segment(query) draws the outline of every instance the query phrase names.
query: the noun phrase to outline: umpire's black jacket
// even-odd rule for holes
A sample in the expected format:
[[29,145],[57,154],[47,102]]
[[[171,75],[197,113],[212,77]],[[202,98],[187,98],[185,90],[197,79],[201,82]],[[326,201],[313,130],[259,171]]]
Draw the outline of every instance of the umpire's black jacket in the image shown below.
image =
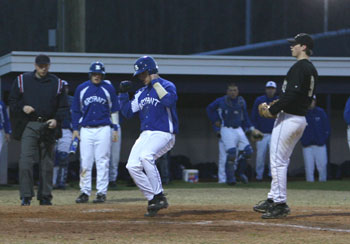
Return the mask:
[[[10,115],[13,131],[12,136],[16,139],[20,139],[28,121],[35,121],[40,117],[44,120],[55,119],[59,122],[63,120],[69,110],[67,96],[63,89],[63,81],[56,76],[49,73],[44,77],[40,79],[35,76],[35,71],[19,75],[13,82],[9,98]],[[36,111],[28,115],[23,112],[23,107],[26,105],[32,106]]]

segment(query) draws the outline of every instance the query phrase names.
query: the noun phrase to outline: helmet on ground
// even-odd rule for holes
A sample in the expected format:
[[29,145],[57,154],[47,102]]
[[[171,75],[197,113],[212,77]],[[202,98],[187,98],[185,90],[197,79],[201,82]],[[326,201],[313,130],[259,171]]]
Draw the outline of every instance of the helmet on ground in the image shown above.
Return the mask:
[[136,60],[134,67],[135,71],[133,76],[137,76],[137,75],[142,73],[146,71],[151,75],[152,74],[154,74],[158,73],[158,66],[154,59],[150,56],[143,56]]
[[99,61],[95,62],[93,62],[90,67],[89,71],[89,75],[90,77],[92,73],[99,73],[103,75],[104,77],[105,73],[105,67],[103,63]]

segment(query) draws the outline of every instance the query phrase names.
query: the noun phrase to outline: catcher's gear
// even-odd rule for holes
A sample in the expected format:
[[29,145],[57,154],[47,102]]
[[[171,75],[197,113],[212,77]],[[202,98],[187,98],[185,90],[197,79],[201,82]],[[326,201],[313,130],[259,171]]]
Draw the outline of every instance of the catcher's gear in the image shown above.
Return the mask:
[[119,88],[120,88],[120,92],[124,93],[130,91],[132,86],[132,82],[128,80],[125,80],[121,82]]
[[252,141],[253,141],[253,142],[262,140],[264,136],[262,132],[256,129],[252,129],[254,130],[250,130],[246,132],[247,137]]
[[258,106],[259,114],[260,116],[266,118],[276,118],[276,116],[271,114],[269,110],[270,106],[268,105],[266,104],[268,103],[262,103]]
[[149,75],[158,73],[158,66],[154,59],[152,57],[148,56],[143,56],[136,60],[135,64],[134,65],[135,72],[134,72],[133,76],[137,76],[139,74],[143,73],[144,71],[148,71]]

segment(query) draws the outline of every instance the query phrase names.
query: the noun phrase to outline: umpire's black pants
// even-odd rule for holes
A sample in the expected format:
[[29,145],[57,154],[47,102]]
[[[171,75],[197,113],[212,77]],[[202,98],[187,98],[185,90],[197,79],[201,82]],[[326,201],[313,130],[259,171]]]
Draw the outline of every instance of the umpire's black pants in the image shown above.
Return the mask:
[[37,198],[38,200],[45,199],[51,200],[53,169],[53,157],[54,137],[54,133],[48,133],[52,138],[48,140],[47,134],[44,142],[42,135],[44,123],[40,122],[34,122],[30,121],[27,125],[23,133],[21,141],[21,152],[19,164],[19,172],[20,194],[21,199],[24,197],[35,197],[34,190],[33,166],[38,160],[39,166],[39,182]]

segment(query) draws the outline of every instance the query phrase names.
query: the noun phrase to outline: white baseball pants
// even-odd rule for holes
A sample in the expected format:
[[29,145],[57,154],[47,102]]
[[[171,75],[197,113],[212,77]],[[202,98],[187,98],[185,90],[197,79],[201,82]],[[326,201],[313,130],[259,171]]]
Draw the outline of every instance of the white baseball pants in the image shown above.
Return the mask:
[[111,139],[111,126],[100,126],[102,127],[90,128],[81,128],[80,132],[80,136],[81,140],[80,143],[81,165],[80,182],[80,186],[81,192],[90,195],[91,193],[91,174],[94,161],[96,164],[97,178],[96,182],[97,194],[106,194],[107,192],[109,180],[109,163],[110,159]]
[[163,190],[160,175],[154,161],[163,155],[167,152],[174,146],[175,142],[175,135],[170,133],[159,131],[143,131],[138,138],[132,148],[126,167],[128,170],[135,183],[147,199],[148,201],[152,200],[154,196],[162,192]]
[[[116,181],[118,174],[118,169],[120,158],[121,142],[122,138],[121,133],[122,135],[121,127],[119,127],[118,134],[118,141],[116,142],[111,141],[111,155],[110,159],[109,176],[109,181]],[[112,132],[113,134],[113,130],[111,130]]]
[[256,156],[256,179],[258,180],[262,180],[263,178],[264,171],[265,167],[266,153],[270,146],[271,136],[271,134],[265,133],[264,132],[264,136],[262,140],[256,142],[257,153]]
[[301,137],[307,124],[305,116],[301,116],[280,112],[275,122],[271,137],[270,152],[270,163],[272,180],[270,192],[268,194],[268,198],[272,199],[276,203],[285,203],[287,200],[287,171],[290,160],[290,157],[296,144]]
[[218,144],[219,150],[218,167],[218,183],[226,183],[226,173],[225,166],[226,168],[227,155],[223,141],[220,138]]
[[248,144],[249,146],[249,142],[242,128],[240,127],[236,128],[226,127],[222,127],[220,131],[222,142],[223,140],[224,146],[226,151],[232,148],[236,148],[237,152],[239,149],[239,151],[244,150],[244,149]]
[[57,150],[61,152],[64,152],[69,153],[69,149],[72,141],[72,133],[70,129],[62,129],[62,136],[57,142]]
[[324,182],[327,180],[327,150],[326,145],[321,146],[313,145],[312,145],[307,147],[303,147],[303,151],[304,161],[305,166],[306,180],[309,182],[314,182],[314,179],[315,163],[317,168],[319,176],[319,181]]

